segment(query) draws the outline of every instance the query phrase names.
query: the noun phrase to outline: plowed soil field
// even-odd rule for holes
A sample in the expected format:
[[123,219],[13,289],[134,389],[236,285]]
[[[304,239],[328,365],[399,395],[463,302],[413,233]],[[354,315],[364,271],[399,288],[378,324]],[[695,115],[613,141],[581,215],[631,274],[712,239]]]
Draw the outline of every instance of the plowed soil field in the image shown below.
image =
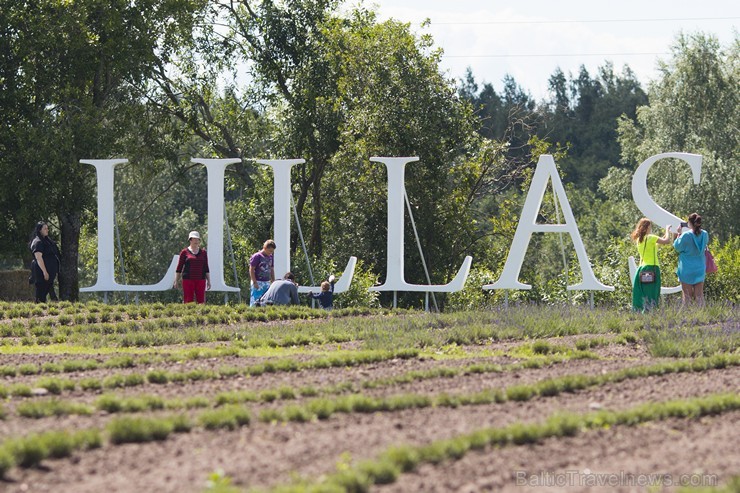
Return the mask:
[[[122,314],[119,320],[63,323],[63,307],[31,317],[6,316],[0,323],[5,329],[0,355],[0,394],[3,398],[0,425],[0,465],[6,457],[0,492],[167,492],[307,490],[411,492],[550,491],[678,491],[685,487],[728,487],[740,472],[740,359],[734,334],[720,349],[686,357],[656,355],[643,320],[634,314],[618,315],[619,324],[589,314],[553,323],[547,311],[538,330],[510,318],[445,316],[419,313],[339,313],[314,320],[248,320],[243,309],[220,319],[182,327],[174,323],[149,328],[173,339],[159,344],[132,345],[122,342],[129,330],[138,333],[158,317]],[[70,437],[67,449],[48,437],[65,431],[71,436],[86,431],[98,438],[87,443]],[[555,416],[574,424],[559,431],[531,431]],[[737,327],[736,310],[709,322],[725,332]],[[179,336],[200,331],[222,335],[198,342]],[[141,432],[153,423],[169,423],[160,434]],[[476,445],[451,446],[466,437]],[[466,325],[477,336],[465,339]],[[633,413],[640,418],[607,418]],[[574,330],[555,330],[571,324]],[[261,345],[249,335],[259,334]]]

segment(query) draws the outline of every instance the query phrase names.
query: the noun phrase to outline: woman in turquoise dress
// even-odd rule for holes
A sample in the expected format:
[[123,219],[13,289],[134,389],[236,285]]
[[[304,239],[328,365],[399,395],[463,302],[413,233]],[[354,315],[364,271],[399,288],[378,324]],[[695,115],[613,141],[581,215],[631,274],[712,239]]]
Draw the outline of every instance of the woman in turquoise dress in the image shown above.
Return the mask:
[[[671,235],[670,226],[666,226],[666,232],[662,238],[652,234],[652,222],[646,218],[642,218],[638,222],[634,230],[631,234],[631,238],[636,244],[640,259],[640,263],[633,280],[632,305],[634,311],[644,311],[658,305],[660,298],[661,278],[657,250],[657,245],[669,244]],[[649,282],[642,282],[643,272],[653,280]]]
[[706,266],[705,251],[709,242],[708,232],[701,228],[703,218],[695,212],[688,216],[688,229],[679,226],[677,239],[672,243],[679,256],[678,261],[677,275],[682,287],[682,299],[684,306],[693,300],[700,306],[704,306],[705,301],[703,291],[706,272]]

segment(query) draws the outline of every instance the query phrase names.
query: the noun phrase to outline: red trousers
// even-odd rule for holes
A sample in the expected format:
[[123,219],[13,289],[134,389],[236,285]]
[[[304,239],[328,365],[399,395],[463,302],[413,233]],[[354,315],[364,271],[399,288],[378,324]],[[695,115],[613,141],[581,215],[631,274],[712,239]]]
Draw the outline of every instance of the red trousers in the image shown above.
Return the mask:
[[190,303],[195,301],[200,304],[205,304],[206,279],[183,279],[182,282],[184,303]]

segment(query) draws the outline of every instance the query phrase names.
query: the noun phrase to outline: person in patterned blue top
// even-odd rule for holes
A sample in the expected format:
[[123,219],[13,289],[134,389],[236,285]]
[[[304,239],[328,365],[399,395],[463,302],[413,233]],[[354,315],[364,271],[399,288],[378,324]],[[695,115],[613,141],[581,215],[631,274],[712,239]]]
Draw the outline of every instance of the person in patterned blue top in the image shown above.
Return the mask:
[[250,306],[255,306],[257,301],[268,289],[271,283],[275,281],[274,260],[274,254],[276,247],[274,240],[270,239],[264,242],[262,249],[251,256],[249,264],[250,282]]

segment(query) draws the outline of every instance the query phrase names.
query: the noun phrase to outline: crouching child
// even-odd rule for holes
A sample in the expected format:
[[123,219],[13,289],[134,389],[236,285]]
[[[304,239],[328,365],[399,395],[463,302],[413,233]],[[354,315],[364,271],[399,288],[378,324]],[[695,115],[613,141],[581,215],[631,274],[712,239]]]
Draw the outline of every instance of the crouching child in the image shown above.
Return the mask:
[[313,298],[319,301],[320,308],[327,310],[333,310],[333,297],[334,285],[336,281],[334,275],[330,275],[329,280],[321,283],[321,292],[317,294],[311,292],[310,295]]

